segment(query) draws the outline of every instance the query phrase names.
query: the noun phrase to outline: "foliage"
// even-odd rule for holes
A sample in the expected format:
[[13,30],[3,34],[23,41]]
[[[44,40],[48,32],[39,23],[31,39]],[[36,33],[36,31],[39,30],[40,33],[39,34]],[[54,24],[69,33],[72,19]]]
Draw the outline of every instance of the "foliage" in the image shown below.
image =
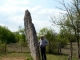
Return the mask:
[[[78,58],[79,58],[80,53],[79,53],[79,33],[80,31],[79,31],[79,24],[78,24],[80,20],[80,17],[79,17],[80,16],[80,0],[72,0],[71,4],[67,4],[64,2],[64,0],[63,0],[63,2],[60,2],[64,6],[65,9],[61,9],[67,12],[61,16],[63,16],[59,22],[59,23],[57,23],[63,31],[63,32],[61,32],[61,36],[64,35],[63,38],[66,38],[70,43],[71,46],[70,46],[71,49],[70,50],[71,51],[70,55],[71,57],[70,58],[72,60],[72,43],[73,41],[77,41],[77,44],[78,44]],[[64,31],[65,30],[65,31]],[[67,38],[66,37],[67,37]]]
[[14,32],[13,33],[16,40],[16,42],[19,42],[19,35],[20,35],[18,31]]
[[75,42],[76,40],[75,35],[73,34],[71,34],[70,29],[68,32],[68,29],[61,29],[59,34],[58,35],[57,40],[58,38],[58,40],[61,44],[63,46],[70,42]]
[[44,28],[42,29],[41,29],[38,35],[40,38],[40,35],[44,35],[47,40],[49,41],[49,45],[47,47],[47,52],[52,53],[56,53],[57,51],[57,45],[56,34],[52,29]]
[[19,36],[18,34],[19,40],[20,41],[18,41],[21,46],[27,46],[27,43],[25,35],[25,29],[20,26],[19,27],[19,31],[18,29]]
[[0,51],[2,52],[6,52],[6,43],[2,43],[0,39]]
[[5,27],[1,26],[0,27],[0,39],[2,42],[3,43],[7,42],[6,43],[16,42],[16,40],[13,33],[6,27],[4,26]]

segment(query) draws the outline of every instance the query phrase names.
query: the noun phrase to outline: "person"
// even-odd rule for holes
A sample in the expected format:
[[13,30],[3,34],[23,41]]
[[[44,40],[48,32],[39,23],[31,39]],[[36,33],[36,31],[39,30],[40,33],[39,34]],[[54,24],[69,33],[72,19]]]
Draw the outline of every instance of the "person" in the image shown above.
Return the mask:
[[48,41],[43,37],[45,36],[41,36],[39,41],[39,45],[40,47],[42,60],[47,60],[46,57],[46,46],[48,45]]

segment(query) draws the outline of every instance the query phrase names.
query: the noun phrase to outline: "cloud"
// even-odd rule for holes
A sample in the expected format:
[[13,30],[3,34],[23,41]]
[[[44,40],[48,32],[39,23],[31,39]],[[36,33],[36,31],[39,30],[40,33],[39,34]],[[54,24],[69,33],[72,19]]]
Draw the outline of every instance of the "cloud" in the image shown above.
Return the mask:
[[[49,27],[48,28],[50,27],[54,29],[52,30],[56,30],[54,31],[59,32],[59,26],[53,25],[52,24],[50,15],[51,16],[53,17],[53,15],[56,17],[61,17],[58,15],[63,14],[67,13],[65,12],[67,11],[63,11],[58,9],[53,9],[55,8],[51,9],[45,8],[39,6],[40,8],[40,10],[36,9],[33,10],[35,11],[31,11],[33,20],[33,22],[38,33],[39,31],[39,30],[45,27]],[[37,7],[38,7],[38,6],[37,5]],[[34,12],[35,12],[35,13],[34,14]]]
[[0,14],[2,12],[3,13],[12,14],[10,13],[15,13],[15,12],[20,10],[21,11],[22,11],[26,8],[28,8],[24,6],[27,4],[29,4],[29,1],[27,0],[2,0],[4,1],[2,5],[0,5]]
[[32,8],[30,8],[28,9],[32,12],[36,12],[41,10],[42,8],[42,6],[36,6]]
[[[27,7],[25,7],[24,5],[29,4],[29,1],[28,0],[3,0],[0,2],[2,4],[0,5],[0,25],[2,25],[2,26],[7,26],[10,30],[12,30],[12,31],[17,31],[19,25],[22,25],[23,26],[24,11],[26,10]],[[2,3],[1,2],[2,2]]]
[[45,27],[50,27],[51,23],[50,22],[46,20],[47,21],[43,20],[44,21],[40,20],[34,20],[33,23],[37,32],[39,32],[39,30]]
[[44,21],[40,20],[36,21],[38,20],[34,20],[33,23],[37,32],[38,33],[41,29],[45,27],[50,28],[52,28],[55,32],[59,33],[59,29],[60,30],[59,28],[61,27],[55,25],[51,25],[53,24],[48,20],[42,20]]
[[1,26],[5,26],[5,24],[1,23],[0,24]]
[[65,13],[65,11],[63,11],[53,8],[51,9],[42,7],[41,5],[33,6],[35,7],[29,7],[25,5],[30,3],[29,0],[3,0],[5,1],[1,7],[0,5],[0,23],[1,21],[0,25],[4,25],[8,27],[11,31],[17,31],[18,29],[18,27],[19,25],[24,26],[24,20],[23,22],[25,10],[27,9],[31,12],[32,20],[35,26],[37,32],[38,30],[38,33],[40,29],[44,27],[50,27],[51,25],[50,18],[51,20],[50,15],[56,14],[54,15],[57,15],[61,12]]
[[66,13],[66,11],[63,11],[58,9],[52,8],[54,9],[43,9],[39,12],[37,13],[42,14],[44,14],[47,15],[45,14],[50,15],[54,14],[59,15],[61,13]]
[[21,3],[21,5],[25,4],[29,4],[29,1],[27,0],[5,0],[5,4],[8,3],[7,6],[11,5],[12,6],[20,5]]

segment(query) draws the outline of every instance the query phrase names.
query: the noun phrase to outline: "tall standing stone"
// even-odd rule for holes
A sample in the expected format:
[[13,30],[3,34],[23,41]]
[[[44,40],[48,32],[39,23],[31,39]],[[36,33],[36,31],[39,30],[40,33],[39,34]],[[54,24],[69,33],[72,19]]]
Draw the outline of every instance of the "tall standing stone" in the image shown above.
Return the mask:
[[30,12],[27,10],[25,12],[24,20],[24,24],[25,28],[26,38],[28,42],[29,50],[30,48],[31,55],[34,60],[40,60],[40,55],[39,50],[38,41],[35,29],[34,24],[33,25],[32,20]]

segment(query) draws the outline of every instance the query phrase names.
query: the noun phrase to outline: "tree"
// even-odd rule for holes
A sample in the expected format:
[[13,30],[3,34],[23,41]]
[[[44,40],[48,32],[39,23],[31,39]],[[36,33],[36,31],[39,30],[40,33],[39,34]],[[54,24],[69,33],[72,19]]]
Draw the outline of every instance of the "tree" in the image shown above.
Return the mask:
[[18,29],[19,37],[19,43],[21,46],[21,51],[22,53],[22,48],[23,46],[27,46],[27,42],[25,38],[25,29],[20,26],[19,27],[19,31]]
[[[71,4],[72,2],[71,6],[70,4],[66,4],[64,1],[64,0],[62,1],[64,2],[60,2],[64,7],[66,9],[61,9],[67,12],[63,15],[63,18],[59,21],[58,25],[62,26],[60,27],[62,28],[66,28],[67,32],[68,30],[67,35],[68,33],[71,37],[72,35],[72,34],[76,36],[76,40],[78,45],[78,59],[80,54],[79,51],[79,31],[77,26],[79,25],[75,22],[77,22],[80,21],[80,16],[79,18],[80,14],[80,0],[72,0]],[[71,44],[72,40],[71,42],[72,39],[68,37],[68,38]],[[71,58],[72,60],[72,57]]]
[[6,27],[4,26],[5,27],[1,26],[0,27],[0,47],[3,52],[6,52],[6,44],[11,43],[17,42],[16,41],[16,40],[13,33]]
[[8,28],[4,26],[5,27],[0,26],[0,38],[3,43],[7,43],[16,42],[14,35]]

